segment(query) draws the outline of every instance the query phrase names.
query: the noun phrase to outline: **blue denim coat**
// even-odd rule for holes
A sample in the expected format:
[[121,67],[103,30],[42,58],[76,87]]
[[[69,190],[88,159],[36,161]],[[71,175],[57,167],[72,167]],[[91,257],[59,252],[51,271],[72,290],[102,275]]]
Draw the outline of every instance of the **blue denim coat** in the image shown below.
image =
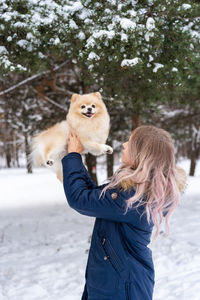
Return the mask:
[[123,191],[115,189],[107,190],[105,195],[99,199],[100,192],[105,185],[99,186],[95,186],[82,162],[81,155],[75,152],[71,152],[62,159],[63,171],[63,182],[65,194],[70,207],[82,214],[96,218],[92,236],[85,275],[86,280],[82,300],[152,300],[154,284],[154,268],[151,250],[146,246],[149,244],[153,226],[153,223],[148,224],[143,205],[136,209],[134,208],[124,214],[125,204],[125,200],[133,196],[136,190]]

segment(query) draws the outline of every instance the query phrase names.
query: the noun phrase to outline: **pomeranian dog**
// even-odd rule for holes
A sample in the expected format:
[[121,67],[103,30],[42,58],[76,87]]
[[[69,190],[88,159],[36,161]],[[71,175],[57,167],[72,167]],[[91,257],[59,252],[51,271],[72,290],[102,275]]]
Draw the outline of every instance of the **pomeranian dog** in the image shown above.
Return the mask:
[[56,124],[32,138],[31,147],[30,159],[33,165],[38,166],[43,165],[51,169],[56,173],[59,180],[62,181],[62,167],[61,160],[67,153],[67,141],[69,132],[75,133],[78,137],[84,149],[84,153],[90,153],[97,156],[105,153],[112,154],[113,150],[110,146],[105,144],[108,137],[110,125],[110,118],[105,105],[99,92],[81,95],[77,94],[73,94],[71,100],[69,111],[67,115],[66,120]]

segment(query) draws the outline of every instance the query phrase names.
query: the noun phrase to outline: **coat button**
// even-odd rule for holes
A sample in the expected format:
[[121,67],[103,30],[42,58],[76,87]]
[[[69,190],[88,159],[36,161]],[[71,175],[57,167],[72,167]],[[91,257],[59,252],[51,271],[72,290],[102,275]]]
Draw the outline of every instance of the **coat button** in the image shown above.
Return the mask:
[[104,260],[107,260],[109,257],[110,256],[104,256]]
[[118,198],[118,194],[115,192],[114,191],[111,195],[112,199],[115,200]]
[[104,237],[102,240],[102,245],[104,245],[106,240]]

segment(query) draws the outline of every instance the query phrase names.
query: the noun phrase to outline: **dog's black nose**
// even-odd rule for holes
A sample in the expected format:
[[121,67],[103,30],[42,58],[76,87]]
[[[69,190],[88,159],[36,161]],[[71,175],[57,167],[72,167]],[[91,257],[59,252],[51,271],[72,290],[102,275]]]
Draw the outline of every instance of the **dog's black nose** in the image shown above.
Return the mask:
[[88,110],[90,113],[92,110],[92,108],[89,107]]

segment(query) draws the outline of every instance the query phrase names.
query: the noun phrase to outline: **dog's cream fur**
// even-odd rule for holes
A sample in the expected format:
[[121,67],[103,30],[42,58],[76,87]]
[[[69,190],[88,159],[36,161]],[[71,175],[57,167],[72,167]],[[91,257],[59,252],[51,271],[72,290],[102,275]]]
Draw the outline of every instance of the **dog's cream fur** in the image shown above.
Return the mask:
[[53,170],[57,175],[58,179],[62,181],[62,169],[61,160],[67,153],[67,140],[69,132],[76,133],[84,149],[84,154],[89,152],[95,155],[100,155],[104,153],[112,153],[113,149],[109,146],[105,144],[109,133],[110,119],[105,105],[102,100],[100,92],[82,95],[74,94],[72,97],[68,114],[66,120],[56,124],[32,138],[30,159],[35,166],[44,165]]

